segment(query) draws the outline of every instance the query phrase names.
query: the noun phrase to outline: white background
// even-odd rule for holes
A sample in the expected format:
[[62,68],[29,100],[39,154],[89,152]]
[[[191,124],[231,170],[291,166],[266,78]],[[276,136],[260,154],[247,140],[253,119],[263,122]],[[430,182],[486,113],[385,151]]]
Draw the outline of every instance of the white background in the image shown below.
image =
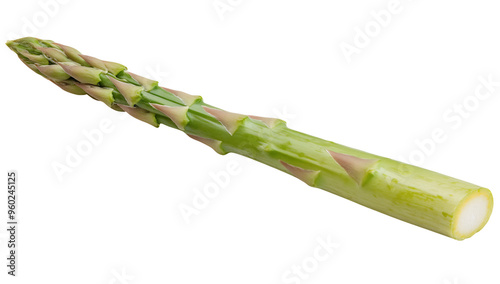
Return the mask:
[[[318,189],[310,188],[288,175],[234,154],[219,156],[205,146],[168,127],[155,128],[111,110],[88,97],[69,95],[27,69],[6,46],[0,48],[2,91],[0,172],[5,179],[8,169],[19,171],[19,262],[17,279],[6,275],[6,189],[1,192],[0,283],[283,283],[293,266],[307,263],[309,272],[289,283],[428,283],[445,284],[500,283],[500,221],[497,209],[484,229],[470,239],[460,242],[383,215]],[[23,36],[34,36],[73,46],[85,54],[125,64],[132,72],[159,79],[162,85],[204,97],[207,103],[236,112],[285,118],[291,128],[394,159],[412,160],[424,167],[487,187],[499,197],[500,87],[495,88],[488,99],[473,98],[481,77],[500,81],[499,3],[492,1],[374,1],[147,1],[27,1],[3,1],[0,7],[1,34],[5,40]],[[225,186],[187,224],[178,206],[191,206],[196,192],[214,181],[210,174],[225,171],[228,165],[238,168]],[[83,132],[99,131],[100,123],[111,124],[99,142],[59,181],[52,165],[65,162],[68,152],[88,140]],[[310,260],[319,246],[318,240],[335,242],[335,248],[320,261]],[[447,138],[433,143],[435,147],[424,153],[416,144],[431,139],[434,131],[441,129]],[[379,11],[391,11],[391,17],[382,24],[373,22]],[[354,40],[368,27],[372,33],[362,46]],[[357,48],[355,54],[346,57],[340,46],[347,44]],[[456,111],[465,101],[467,110],[460,116]],[[229,5],[228,11],[215,10],[214,3],[223,9]]]

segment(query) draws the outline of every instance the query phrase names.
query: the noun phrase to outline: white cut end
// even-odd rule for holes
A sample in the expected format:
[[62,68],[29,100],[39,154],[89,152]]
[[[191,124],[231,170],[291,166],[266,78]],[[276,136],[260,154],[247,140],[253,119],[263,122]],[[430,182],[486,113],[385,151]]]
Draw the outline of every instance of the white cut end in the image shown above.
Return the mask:
[[453,231],[455,236],[459,239],[464,239],[469,237],[481,230],[488,220],[492,212],[493,202],[492,196],[489,190],[482,189],[479,191],[471,194],[464,199],[458,209],[454,221],[454,227]]

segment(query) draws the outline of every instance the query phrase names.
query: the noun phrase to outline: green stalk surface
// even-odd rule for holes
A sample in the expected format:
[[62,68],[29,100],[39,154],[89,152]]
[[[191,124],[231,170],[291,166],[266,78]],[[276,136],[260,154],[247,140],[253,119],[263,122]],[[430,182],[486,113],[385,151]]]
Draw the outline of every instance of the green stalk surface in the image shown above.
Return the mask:
[[183,131],[191,137],[212,147],[218,154],[235,153],[248,157],[295,176],[310,186],[317,187],[378,211],[410,223],[459,240],[467,238],[479,231],[487,222],[493,208],[493,197],[488,189],[428,170],[364,152],[289,129],[283,120],[231,113],[206,104],[200,97],[161,87],[156,82],[128,72],[125,66],[81,54],[76,49],[47,40],[32,38],[22,38],[6,43],[29,68],[69,92],[80,95],[86,94],[118,111],[125,111],[135,117],[156,127],[162,124]]

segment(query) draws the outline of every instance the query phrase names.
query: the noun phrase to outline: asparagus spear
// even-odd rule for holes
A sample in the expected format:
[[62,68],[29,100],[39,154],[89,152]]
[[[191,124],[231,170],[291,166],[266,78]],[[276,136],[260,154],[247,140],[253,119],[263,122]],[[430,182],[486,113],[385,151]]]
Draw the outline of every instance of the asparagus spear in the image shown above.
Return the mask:
[[206,104],[201,97],[158,86],[158,82],[148,79],[127,71],[125,66],[82,54],[74,48],[50,41],[29,37],[7,42],[8,47],[31,69],[66,91],[78,95],[88,95],[115,110],[122,111],[155,127],[163,124],[185,132],[189,137],[207,145],[218,153],[223,155],[231,152],[246,156],[290,174],[310,186],[320,188],[404,221],[459,240],[470,237],[481,229],[487,223],[493,207],[493,197],[488,189],[434,172],[364,152],[289,129],[283,120],[278,119],[233,113]]

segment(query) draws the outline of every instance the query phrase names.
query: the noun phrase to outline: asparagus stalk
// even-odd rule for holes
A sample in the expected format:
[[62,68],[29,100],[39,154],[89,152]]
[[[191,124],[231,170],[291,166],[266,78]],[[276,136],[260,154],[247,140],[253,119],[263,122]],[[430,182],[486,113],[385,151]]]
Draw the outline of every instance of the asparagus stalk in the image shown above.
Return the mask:
[[488,189],[431,171],[354,149],[289,129],[284,121],[278,119],[233,113],[206,104],[201,97],[158,86],[158,82],[148,79],[127,71],[125,66],[82,54],[74,48],[50,41],[29,37],[7,42],[8,47],[31,69],[66,91],[78,95],[88,95],[117,111],[122,111],[157,128],[161,124],[184,131],[189,137],[207,145],[218,153],[223,155],[231,152],[246,156],[292,175],[310,186],[320,188],[396,218],[458,240],[470,237],[481,229],[487,223],[493,207],[493,197]]

